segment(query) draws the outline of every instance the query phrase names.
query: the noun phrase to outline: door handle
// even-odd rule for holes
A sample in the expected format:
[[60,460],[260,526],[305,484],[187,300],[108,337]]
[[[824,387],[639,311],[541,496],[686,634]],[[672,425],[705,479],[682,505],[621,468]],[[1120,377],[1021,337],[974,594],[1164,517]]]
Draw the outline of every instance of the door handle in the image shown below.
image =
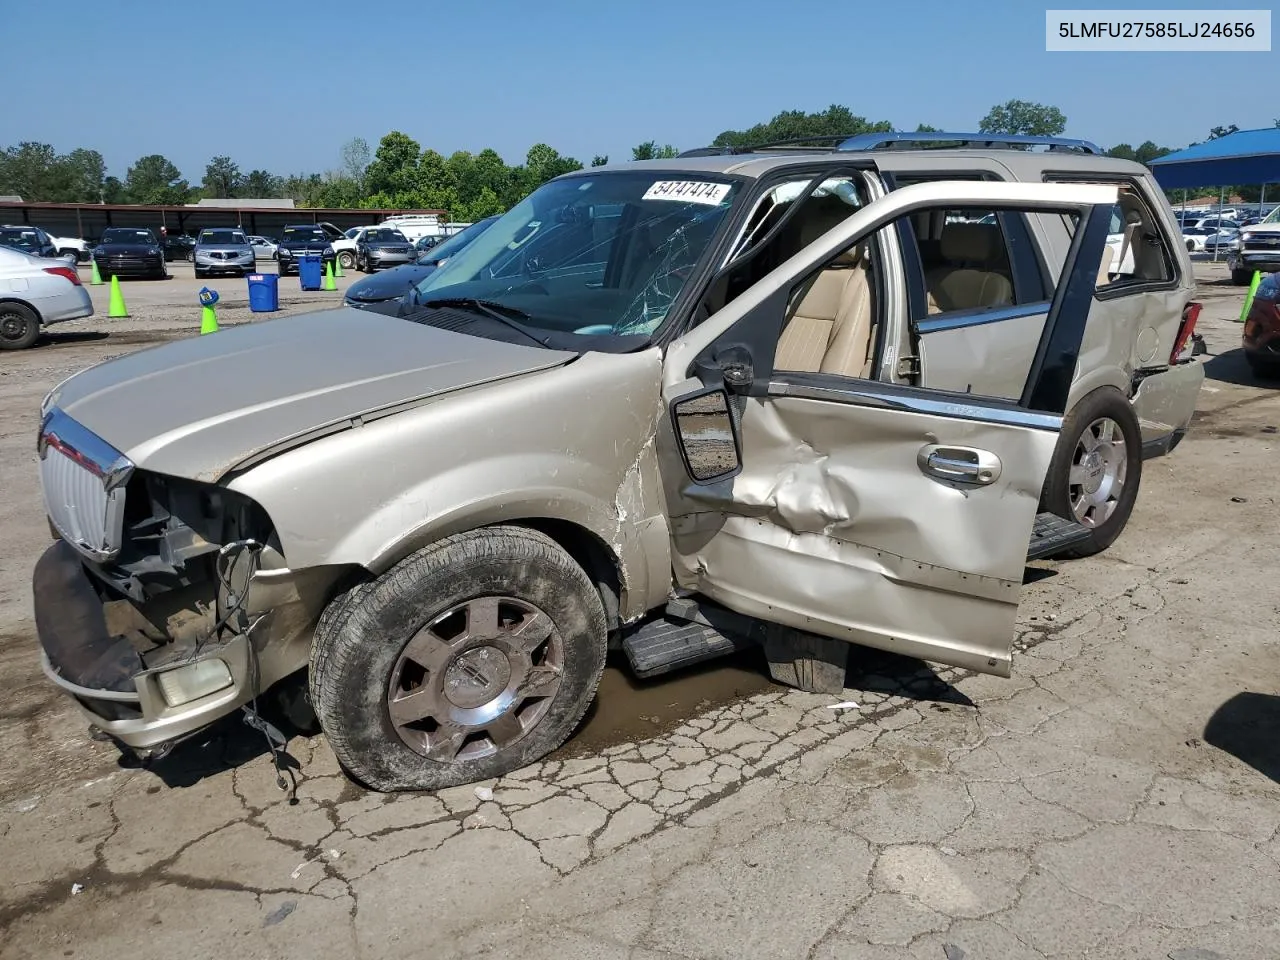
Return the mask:
[[920,449],[917,459],[918,466],[925,474],[937,479],[958,483],[976,485],[988,485],[996,481],[1002,472],[999,458],[992,452],[975,448],[929,444]]

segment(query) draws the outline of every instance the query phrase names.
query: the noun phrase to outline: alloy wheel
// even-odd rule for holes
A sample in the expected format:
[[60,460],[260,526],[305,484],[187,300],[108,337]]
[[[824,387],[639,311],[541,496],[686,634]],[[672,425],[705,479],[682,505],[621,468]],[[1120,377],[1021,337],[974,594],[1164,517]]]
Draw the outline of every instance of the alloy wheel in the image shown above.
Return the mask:
[[1068,496],[1075,519],[1084,526],[1094,528],[1105,522],[1114,512],[1121,498],[1127,473],[1128,460],[1126,443],[1122,429],[1113,419],[1103,417],[1095,420],[1084,429],[1077,440],[1068,477]]

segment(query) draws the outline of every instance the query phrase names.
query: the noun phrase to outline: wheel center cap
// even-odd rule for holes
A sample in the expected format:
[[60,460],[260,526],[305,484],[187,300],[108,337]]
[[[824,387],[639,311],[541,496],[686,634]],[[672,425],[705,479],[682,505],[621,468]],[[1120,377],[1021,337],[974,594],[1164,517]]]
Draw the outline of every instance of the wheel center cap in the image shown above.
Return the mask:
[[1084,486],[1087,492],[1092,493],[1096,492],[1099,488],[1105,473],[1105,462],[1103,458],[1096,450],[1088,454],[1084,462],[1085,474]]
[[496,697],[508,684],[511,674],[511,666],[506,654],[494,647],[488,645],[473,647],[459,654],[446,669],[444,684],[444,694],[450,702],[461,709],[471,709],[483,705]]

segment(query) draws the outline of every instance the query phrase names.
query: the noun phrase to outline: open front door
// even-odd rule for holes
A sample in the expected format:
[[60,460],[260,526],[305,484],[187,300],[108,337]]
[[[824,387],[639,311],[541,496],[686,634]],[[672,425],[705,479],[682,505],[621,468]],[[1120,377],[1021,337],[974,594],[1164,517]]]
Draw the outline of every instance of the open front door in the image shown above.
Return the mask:
[[[830,230],[669,348],[663,386],[672,417],[658,440],[673,535],[673,561],[677,582],[733,610],[806,631],[983,672],[1006,675],[1025,559],[1043,481],[1056,443],[1117,193],[1112,186],[967,182],[931,182],[896,190]],[[1065,212],[1081,219],[1018,401],[865,380],[879,341],[896,336],[903,312],[898,269],[874,241],[875,232],[914,211],[981,205],[995,209]]]

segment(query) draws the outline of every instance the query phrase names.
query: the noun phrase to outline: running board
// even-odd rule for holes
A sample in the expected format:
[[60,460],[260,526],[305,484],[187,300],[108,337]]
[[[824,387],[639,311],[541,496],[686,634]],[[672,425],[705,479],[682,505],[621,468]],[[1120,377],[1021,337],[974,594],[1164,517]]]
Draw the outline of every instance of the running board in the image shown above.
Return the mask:
[[657,676],[758,645],[761,641],[763,625],[758,621],[709,604],[682,598],[669,603],[664,617],[644,623],[624,637],[622,645],[635,675],[641,678]]
[[1045,512],[1036,516],[1027,555],[1028,561],[1049,557],[1091,537],[1092,531],[1080,523],[1062,518],[1054,514]]

